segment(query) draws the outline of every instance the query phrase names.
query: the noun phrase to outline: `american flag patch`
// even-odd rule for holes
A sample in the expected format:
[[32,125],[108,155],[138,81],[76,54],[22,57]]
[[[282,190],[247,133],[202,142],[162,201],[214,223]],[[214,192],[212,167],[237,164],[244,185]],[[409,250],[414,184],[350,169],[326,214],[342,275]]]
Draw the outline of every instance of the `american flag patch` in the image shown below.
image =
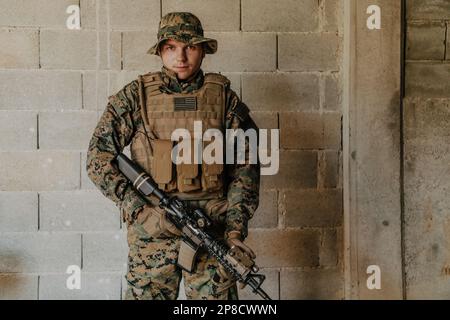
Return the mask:
[[174,97],[175,112],[176,111],[183,111],[187,110],[189,111],[193,111],[197,110],[197,104],[196,97]]

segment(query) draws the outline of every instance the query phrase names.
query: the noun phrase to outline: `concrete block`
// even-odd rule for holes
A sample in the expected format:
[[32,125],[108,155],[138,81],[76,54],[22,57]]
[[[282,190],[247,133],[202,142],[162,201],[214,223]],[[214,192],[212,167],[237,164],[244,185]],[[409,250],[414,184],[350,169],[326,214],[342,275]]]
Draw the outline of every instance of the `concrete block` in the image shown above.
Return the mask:
[[408,23],[407,32],[407,39],[406,58],[410,60],[441,60],[445,59],[446,28],[446,24],[443,22],[431,22],[427,21],[425,22],[413,22]]
[[63,112],[39,112],[39,148],[44,149],[88,150],[88,148],[90,139],[97,123],[96,112],[90,111],[68,111]]
[[250,113],[251,118],[252,118],[259,129],[278,129],[278,114],[279,113],[275,112],[256,111]]
[[318,167],[319,175],[319,188],[334,188],[339,187],[342,162],[340,160],[340,156],[339,152],[327,150],[328,151],[323,151],[319,153],[319,163]]
[[312,74],[290,73],[260,73],[256,74],[242,74],[242,92],[243,100],[252,110],[259,111],[283,111],[306,110],[318,110],[320,101],[319,92],[319,80],[317,75]]
[[123,150],[123,153],[129,157],[131,157],[131,154],[130,145],[126,146]]
[[340,300],[344,299],[344,280],[342,271],[334,267],[334,269],[327,269],[305,270],[292,269],[282,270],[280,274],[280,299],[285,300]]
[[209,70],[233,72],[248,72],[255,71],[260,72],[276,70],[276,35],[273,33],[254,33],[232,32],[220,33],[206,32],[205,36],[211,38],[217,39],[218,43],[218,50],[216,54],[212,55],[206,55],[203,63],[205,70]]
[[115,94],[120,90],[126,85],[135,80],[137,80],[139,75],[142,75],[147,73],[151,71],[160,71],[160,67],[157,68],[159,69],[151,70],[147,70],[145,69],[132,71],[122,70],[122,71],[115,74],[115,77],[111,77],[109,92],[109,96]]
[[324,18],[322,28],[322,30],[326,31],[343,33],[343,28],[344,28],[343,24],[344,10],[344,1],[340,0],[325,0],[321,2],[323,3],[323,9],[322,7]]
[[[123,70],[121,71],[102,71],[98,73],[90,71],[83,72],[83,101],[84,109],[90,110],[103,111],[107,105],[108,97],[115,94],[126,85],[133,81],[138,79],[138,76],[148,73],[150,70],[129,71]],[[152,71],[160,71],[160,66],[159,68]]]
[[326,114],[312,113],[284,112],[280,114],[280,135],[281,147],[287,149],[323,149],[327,148],[336,149],[340,149],[341,135],[341,115],[338,113],[324,113]]
[[0,232],[17,232],[38,231],[38,197],[37,193],[31,192],[0,192]]
[[425,20],[438,19],[442,20],[446,19],[450,19],[450,3],[446,0],[434,0],[430,2],[427,2],[419,0],[408,0],[406,3],[406,9],[407,19],[421,19]]
[[320,265],[323,267],[336,267],[342,258],[343,238],[342,228],[335,228],[331,229],[323,229],[322,234],[321,244],[319,257],[320,259]]
[[257,111],[249,113],[252,119],[253,119],[259,129],[260,136],[264,129],[267,134],[267,141],[260,140],[259,148],[267,148],[267,150],[272,150],[272,139],[271,137],[272,133],[272,129],[278,129],[278,114],[275,112],[264,112]]
[[0,68],[39,68],[39,34],[38,30],[3,29],[0,29],[0,42],[2,45],[0,48]]
[[[241,97],[241,73],[232,72],[234,73],[226,72],[225,72],[221,74],[223,75],[229,79],[231,83],[231,89],[239,96],[237,97]],[[206,72],[206,70],[203,71]]]
[[324,126],[324,148],[328,149],[339,150],[341,149],[342,137],[342,117],[341,113],[335,112],[331,112],[322,114]]
[[260,191],[260,201],[258,209],[255,212],[253,218],[249,222],[249,228],[276,228],[278,225],[278,199],[276,190]]
[[327,111],[342,111],[342,103],[343,91],[339,73],[332,73],[332,74],[325,76],[324,83],[324,87],[325,95],[322,104],[323,109]]
[[0,181],[0,190],[5,191],[34,191],[57,190],[71,190],[79,188],[80,182],[80,154],[72,152],[62,152],[39,151],[35,152],[0,152],[0,175],[2,178]]
[[298,32],[317,31],[319,23],[319,2],[312,0],[297,1],[295,0],[283,0],[275,2],[270,0],[246,0],[242,2],[242,30],[247,31],[264,31],[287,32]]
[[9,71],[0,71],[0,95],[3,99],[0,99],[0,109],[37,109],[41,110],[48,109],[81,109],[82,101],[81,90],[81,74],[77,72],[40,71],[30,71],[13,70]]
[[434,63],[415,63],[411,62],[406,64],[406,96],[409,97],[438,98],[443,98],[450,97],[450,83],[448,80],[450,77],[450,64]]
[[0,300],[38,300],[38,275],[29,275],[9,273],[5,273],[0,275]]
[[[339,157],[338,162],[339,160],[338,169],[338,181],[336,187],[342,189],[343,187],[343,170],[344,172],[343,163],[344,163],[343,158],[343,152],[339,152]],[[332,187],[331,183],[329,187]],[[327,161],[329,161],[328,159]]]
[[41,65],[43,69],[114,69],[116,70],[121,69],[121,36],[120,32],[110,32],[112,33],[101,32],[97,35],[96,31],[78,30],[65,31],[55,30],[42,30],[40,34],[41,43],[40,47]]
[[318,113],[314,113],[282,112],[280,115],[280,140],[282,148],[295,149],[322,149],[324,146],[324,126],[322,116]]
[[280,162],[279,171],[276,175],[268,176],[261,176],[261,185],[263,189],[280,188],[313,188],[317,187],[317,153],[312,151],[290,151],[280,150]]
[[408,296],[412,299],[441,299],[446,296],[449,289],[448,279],[450,239],[450,224],[448,214],[450,207],[448,199],[448,191],[450,187],[449,174],[450,148],[448,143],[450,135],[450,99],[420,99],[405,99],[405,176],[404,180],[405,196],[405,240],[406,278],[408,285]]
[[149,32],[126,31],[128,32],[123,32],[123,69],[130,70],[141,70],[145,69],[151,71],[159,71],[162,66],[162,62],[159,56],[147,54],[147,52],[157,39],[157,31]]
[[330,189],[328,190],[290,190],[282,191],[281,196],[281,201],[286,209],[285,218],[286,227],[333,227],[341,224],[343,219],[342,198],[342,190]]
[[[121,277],[121,300],[125,300],[126,298],[127,287],[128,285],[127,281],[125,277],[125,275],[124,273]],[[180,291],[179,296],[183,294],[185,294],[181,292]]]
[[191,12],[201,20],[202,26],[205,31],[239,31],[240,25],[240,0],[230,0],[226,1],[214,0],[207,1],[197,0],[166,0],[162,2],[162,14],[164,15],[170,12],[181,12],[186,11]]
[[449,33],[450,27],[450,23],[447,22],[447,30],[446,47],[446,58],[444,59],[449,60],[450,60],[450,31]]
[[[279,300],[279,271],[275,269],[271,269],[262,269],[258,272],[266,276],[266,278],[261,288],[270,296],[272,300]],[[249,286],[247,286],[243,289],[238,289],[239,300],[262,300],[262,298],[254,294]]]
[[178,300],[187,300],[185,289],[184,282],[184,278],[183,276],[180,282],[179,289],[179,293],[177,299]]
[[109,200],[99,192],[85,191],[76,191],[72,192],[46,192],[40,193],[40,229],[47,231],[112,231],[120,229],[120,224],[119,209]]
[[127,1],[119,0],[80,0],[82,24],[83,28],[92,29],[96,29],[97,23],[96,16],[97,6],[100,13],[98,23],[100,30],[107,30],[108,25],[113,30],[157,30],[160,17],[160,1],[156,0],[131,0]]
[[128,245],[126,238],[126,233],[121,231],[115,232],[89,233],[83,235],[83,270],[90,272],[125,272],[127,268]]
[[279,69],[282,71],[338,71],[341,59],[341,38],[335,33],[327,33],[297,34],[287,33],[278,35],[278,45],[279,55],[278,53]]
[[319,256],[320,234],[318,230],[307,229],[303,230],[289,230],[256,230],[250,232],[246,242],[255,252],[257,256],[256,261],[257,265],[261,267],[270,267],[274,268],[283,267],[311,267],[318,266],[319,262]]
[[120,300],[121,288],[121,275],[116,273],[88,273],[82,272],[80,276],[81,282],[80,289],[69,289],[67,286],[67,280],[72,274],[63,274],[41,275],[39,283],[39,299],[42,300]]
[[0,237],[0,247],[2,248],[0,252],[0,272],[15,272],[19,273],[26,272],[33,273],[56,272],[65,272],[68,265],[81,265],[81,236],[77,234],[68,234],[56,233],[38,232],[36,233],[3,233]]
[[71,5],[79,5],[79,0],[36,0],[32,1],[22,0],[0,0],[0,6],[2,9],[0,13],[0,26],[29,27],[41,27],[62,28],[66,28],[66,20],[71,15],[66,13],[66,9]]
[[106,106],[108,101],[109,91],[109,87],[113,80],[114,76],[110,71],[95,72],[87,71],[82,74],[83,92],[83,109],[90,110],[103,110]]
[[0,150],[18,151],[23,150],[35,150],[37,147],[37,112],[19,111],[0,111]]

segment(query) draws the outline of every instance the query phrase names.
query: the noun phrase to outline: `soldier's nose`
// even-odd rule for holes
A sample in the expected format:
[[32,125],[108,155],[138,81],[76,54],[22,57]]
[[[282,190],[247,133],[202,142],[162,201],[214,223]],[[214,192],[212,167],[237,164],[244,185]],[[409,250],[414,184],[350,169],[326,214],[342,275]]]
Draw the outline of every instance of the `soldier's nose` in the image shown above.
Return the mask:
[[188,58],[186,58],[186,54],[183,49],[182,51],[178,52],[177,57],[177,61],[183,62],[184,61]]

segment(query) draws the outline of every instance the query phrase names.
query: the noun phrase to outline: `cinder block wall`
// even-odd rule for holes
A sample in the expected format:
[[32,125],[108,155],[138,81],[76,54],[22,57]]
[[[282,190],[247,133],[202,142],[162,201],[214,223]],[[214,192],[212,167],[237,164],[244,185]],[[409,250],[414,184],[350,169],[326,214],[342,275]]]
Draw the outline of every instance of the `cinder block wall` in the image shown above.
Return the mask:
[[450,201],[447,193],[450,188],[449,176],[450,150],[449,146],[450,116],[450,1],[443,0],[431,1],[407,0],[407,9],[406,86],[406,97],[404,101],[404,127],[405,213],[405,259],[407,299],[437,299],[448,298],[450,286],[448,282],[450,254]]
[[[343,299],[342,248],[341,115],[342,1],[330,0],[206,0],[79,0],[30,0],[26,1],[0,0],[0,157],[0,298],[57,299],[121,299],[127,254],[126,235],[120,221],[118,209],[98,191],[88,179],[84,169],[89,138],[106,104],[106,99],[139,74],[160,69],[160,59],[144,54],[155,41],[158,21],[166,12],[190,10],[199,16],[208,35],[219,40],[219,52],[204,61],[203,70],[221,72],[232,80],[233,87],[250,107],[259,128],[280,128],[280,172],[275,176],[263,177],[260,207],[252,221],[248,242],[258,254],[257,262],[267,276],[265,288],[274,299]],[[65,9],[72,4],[81,6],[81,30],[67,30]],[[67,290],[68,265],[79,265],[82,270],[82,290]],[[240,298],[254,298],[245,289]]]

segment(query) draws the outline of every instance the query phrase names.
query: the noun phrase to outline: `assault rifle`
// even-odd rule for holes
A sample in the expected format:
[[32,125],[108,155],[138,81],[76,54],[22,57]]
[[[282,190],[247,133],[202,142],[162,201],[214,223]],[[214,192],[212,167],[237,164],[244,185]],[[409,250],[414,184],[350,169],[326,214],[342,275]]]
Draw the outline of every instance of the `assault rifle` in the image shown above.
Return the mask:
[[266,277],[261,274],[256,274],[259,270],[252,258],[236,246],[230,248],[225,244],[214,238],[208,230],[212,223],[211,219],[199,208],[193,210],[188,208],[178,197],[171,197],[158,188],[153,179],[136,163],[123,154],[116,157],[119,170],[124,174],[138,192],[147,197],[151,195],[155,196],[159,202],[159,206],[167,212],[167,216],[170,221],[182,231],[182,239],[178,261],[178,265],[189,272],[193,271],[195,267],[195,261],[198,250],[202,248],[214,256],[217,260],[224,268],[235,280],[251,287],[254,293],[259,295],[266,300],[272,300],[261,287]]

